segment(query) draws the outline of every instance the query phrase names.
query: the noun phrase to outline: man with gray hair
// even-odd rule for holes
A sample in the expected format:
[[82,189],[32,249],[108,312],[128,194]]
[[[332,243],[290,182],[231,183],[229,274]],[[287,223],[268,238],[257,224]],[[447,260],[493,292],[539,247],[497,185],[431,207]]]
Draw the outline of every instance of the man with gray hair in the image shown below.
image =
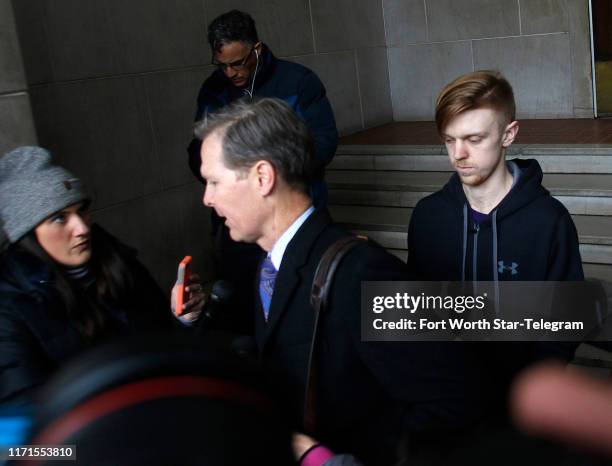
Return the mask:
[[[300,420],[304,403],[309,353],[312,342],[314,315],[310,302],[311,289],[317,266],[328,247],[349,234],[333,223],[327,210],[313,207],[308,188],[315,170],[313,141],[305,124],[283,101],[267,98],[250,103],[239,102],[210,117],[196,130],[203,141],[201,151],[201,174],[206,181],[203,203],[215,209],[227,226],[232,240],[258,244],[264,251],[257,276],[259,293],[254,318],[254,335],[260,360],[266,368],[280,374],[279,396],[295,420]],[[471,407],[470,398],[477,395],[465,384],[477,382],[467,376],[467,358],[447,343],[361,342],[360,321],[360,291],[362,281],[408,280],[405,264],[372,241],[364,241],[349,252],[339,264],[328,296],[329,300],[317,338],[322,343],[318,350],[317,431],[310,433],[336,451],[353,453],[366,464],[386,465],[395,463],[395,446],[401,432],[435,432],[439,428],[450,429],[464,425],[468,416],[476,416],[477,410]]]
[[[324,86],[318,76],[311,70],[300,64],[277,58],[266,44],[260,40],[254,19],[246,12],[233,9],[220,15],[212,20],[207,29],[207,38],[212,56],[212,63],[217,69],[203,82],[197,98],[195,121],[203,120],[239,99],[251,100],[255,97],[275,97],[283,100],[303,119],[313,135],[315,147],[315,171],[310,181],[309,191],[315,206],[325,206],[327,202],[327,189],[324,179],[324,167],[331,162],[336,150],[338,137],[334,115]],[[254,277],[260,250],[255,245],[237,244],[231,241],[220,219],[214,213],[211,217],[211,232],[215,239],[215,253],[213,257],[215,268],[215,278],[231,282],[237,291],[226,307],[231,308],[222,321],[217,319],[216,327],[227,327],[229,321],[238,319],[243,309],[251,309],[254,304],[247,296]],[[201,139],[194,137],[188,147],[189,165],[195,176],[201,180],[200,169],[200,153]],[[220,255],[230,260],[234,267],[227,267],[225,262],[216,259]]]

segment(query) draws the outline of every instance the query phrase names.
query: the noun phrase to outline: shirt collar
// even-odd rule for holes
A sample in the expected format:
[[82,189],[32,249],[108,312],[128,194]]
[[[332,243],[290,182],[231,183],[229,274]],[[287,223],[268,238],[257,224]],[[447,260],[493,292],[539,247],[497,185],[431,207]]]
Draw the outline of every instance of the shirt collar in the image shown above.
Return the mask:
[[314,210],[314,206],[310,206],[307,210],[298,217],[283,233],[276,242],[268,255],[277,271],[281,268],[280,267],[284,253],[289,243],[302,225]]

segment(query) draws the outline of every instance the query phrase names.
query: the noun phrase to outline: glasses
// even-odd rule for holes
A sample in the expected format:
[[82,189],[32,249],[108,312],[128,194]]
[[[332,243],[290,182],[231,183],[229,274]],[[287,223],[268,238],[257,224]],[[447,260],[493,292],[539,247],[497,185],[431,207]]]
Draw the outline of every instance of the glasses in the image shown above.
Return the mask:
[[248,60],[255,49],[254,45],[243,59],[238,60],[231,63],[222,63],[217,61],[213,59],[211,63],[215,66],[224,71],[228,68],[230,68],[235,71],[241,71],[245,67]]

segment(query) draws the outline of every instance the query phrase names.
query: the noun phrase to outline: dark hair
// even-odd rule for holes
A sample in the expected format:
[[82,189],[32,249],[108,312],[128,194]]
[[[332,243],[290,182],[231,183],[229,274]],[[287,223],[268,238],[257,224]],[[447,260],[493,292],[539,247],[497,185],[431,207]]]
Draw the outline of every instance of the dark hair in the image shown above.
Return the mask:
[[243,42],[247,44],[253,45],[259,42],[258,36],[253,18],[247,13],[234,9],[215,18],[208,27],[207,38],[213,52],[218,52],[225,45],[232,42]]
[[259,160],[264,160],[272,164],[286,184],[297,190],[307,193],[315,174],[316,166],[314,141],[306,124],[284,101],[274,98],[264,98],[251,101],[244,99],[237,101],[215,113],[206,117],[203,121],[196,124],[196,135],[203,140],[214,132],[219,131],[222,138],[223,158],[224,164],[231,169],[245,172]]
[[42,261],[48,268],[55,286],[63,305],[64,316],[73,320],[81,334],[87,339],[93,340],[105,331],[108,325],[108,319],[107,312],[102,303],[117,303],[129,296],[134,287],[134,280],[128,266],[119,253],[120,249],[129,249],[94,224],[91,230],[92,255],[88,265],[95,284],[94,293],[89,293],[75,285],[67,276],[61,265],[51,258],[38,241],[33,230],[26,235],[11,247],[29,254]]
[[463,75],[446,85],[437,98],[435,119],[438,132],[441,136],[446,127],[454,117],[466,111],[481,108],[488,108],[502,112],[509,123],[515,120],[515,102],[512,87],[502,74],[496,71],[481,70]]

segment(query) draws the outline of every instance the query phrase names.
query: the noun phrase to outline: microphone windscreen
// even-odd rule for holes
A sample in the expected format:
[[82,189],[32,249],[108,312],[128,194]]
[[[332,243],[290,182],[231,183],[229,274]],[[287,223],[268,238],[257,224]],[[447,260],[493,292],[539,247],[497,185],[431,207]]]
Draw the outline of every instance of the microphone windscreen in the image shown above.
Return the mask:
[[211,299],[220,303],[224,303],[228,301],[233,295],[235,291],[235,287],[232,283],[225,280],[217,280],[213,285],[211,292]]

